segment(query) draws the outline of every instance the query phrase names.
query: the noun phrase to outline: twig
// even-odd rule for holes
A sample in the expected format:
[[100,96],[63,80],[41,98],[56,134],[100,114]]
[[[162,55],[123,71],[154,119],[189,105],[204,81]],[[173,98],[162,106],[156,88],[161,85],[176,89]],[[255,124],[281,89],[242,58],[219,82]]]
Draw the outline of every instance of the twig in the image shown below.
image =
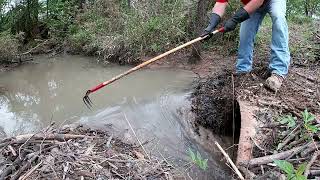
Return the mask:
[[310,145],[314,145],[307,148],[309,149],[307,149],[303,152],[301,153],[301,157],[306,157],[314,151],[318,150],[318,145],[319,147],[320,143],[311,142],[313,143]]
[[320,151],[316,151],[313,155],[309,163],[307,164],[306,169],[304,173],[304,176],[307,177],[308,177],[309,173],[310,173],[310,169],[312,165],[317,159],[320,154]]
[[278,150],[280,150],[285,146],[297,136],[297,135],[301,132],[297,130],[299,129],[301,125],[302,124],[298,125],[295,129],[291,131],[291,134],[290,132],[286,138],[285,138],[283,142],[278,145]]
[[306,140],[303,138],[301,138],[297,140],[292,142],[287,146],[292,147],[293,147],[300,144],[304,142]]
[[37,134],[32,134],[19,148],[18,150],[19,154],[19,158],[21,159],[21,150],[24,145],[34,136]]
[[[262,151],[266,152],[266,150],[259,145],[258,144],[254,139],[254,137],[253,139],[250,135],[250,138],[256,147]],[[270,152],[269,150],[268,152]]]
[[55,122],[52,121],[53,117],[53,113],[51,116],[50,125],[43,131],[45,136],[40,144],[40,147],[39,154],[43,153],[42,152],[42,146],[45,140],[46,140],[47,134],[51,128],[52,127],[55,125]]
[[317,82],[317,80],[313,77],[307,76],[304,74],[302,74],[298,72],[296,72],[296,74],[312,82]]
[[115,170],[111,170],[111,171],[121,178],[123,179],[127,179],[124,177],[116,171]]
[[148,158],[150,161],[151,159],[149,155],[142,144],[140,140],[133,129],[128,119],[127,118],[125,113],[123,113],[126,121],[127,121],[128,124],[133,133],[138,141],[144,152]]
[[30,53],[35,49],[46,43],[48,40],[45,40],[45,41],[32,48],[28,51],[23,53],[21,53],[21,55],[25,55]]
[[8,147],[12,153],[14,155],[12,156],[17,156],[17,154],[13,147],[10,145],[8,145]]
[[19,180],[24,180],[28,178],[33,172],[37,170],[42,163],[42,161],[39,163],[31,169],[25,174],[20,177]]
[[[12,165],[3,170],[1,175],[0,178],[1,180],[6,179],[7,176],[15,170],[15,168],[13,168],[17,165],[20,165],[22,163],[23,159],[17,158],[16,158],[14,162],[13,161]],[[23,152],[23,156],[25,156],[25,152]]]
[[320,174],[320,170],[310,170],[310,174],[313,176],[319,176]]
[[10,180],[15,180],[19,178],[22,173],[30,167],[32,163],[36,160],[37,156],[36,154],[31,154],[31,156],[29,153],[28,157],[30,155],[30,157],[28,161],[12,176]]
[[[233,144],[235,144],[235,102],[234,104],[235,98],[235,92],[234,77],[232,73],[231,77],[232,85],[232,96],[233,94],[232,101],[232,105],[233,109],[232,110],[233,115],[232,116],[233,120],[232,129],[233,127],[232,131],[233,139]],[[233,153],[235,152],[234,150]]]
[[244,178],[240,171],[239,170],[233,162],[228,155],[219,144],[218,142],[215,142],[216,145],[225,157],[232,167],[233,169],[239,177],[241,180],[244,180]]
[[[63,142],[66,140],[72,139],[83,138],[87,137],[88,138],[92,138],[94,137],[85,135],[69,134],[49,134],[46,136],[46,140],[55,140]],[[15,137],[16,138],[9,143],[12,144],[19,144],[23,143],[25,145],[30,139],[39,140],[43,140],[44,136],[44,134],[28,134],[24,135],[20,135]]]

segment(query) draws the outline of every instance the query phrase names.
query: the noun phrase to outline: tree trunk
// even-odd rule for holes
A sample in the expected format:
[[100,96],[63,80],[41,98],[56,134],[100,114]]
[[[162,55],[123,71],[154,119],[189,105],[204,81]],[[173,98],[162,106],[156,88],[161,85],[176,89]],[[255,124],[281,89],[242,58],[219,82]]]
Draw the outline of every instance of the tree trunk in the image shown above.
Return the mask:
[[131,8],[131,0],[127,0],[128,8]]
[[[195,13],[195,18],[191,21],[190,25],[190,29],[197,37],[202,32],[205,27],[204,26],[206,25],[207,21],[206,15],[207,13],[207,9],[210,3],[210,1],[208,0],[198,0],[196,14]],[[201,42],[200,42],[193,45],[192,51],[188,61],[190,63],[195,63],[201,60]]]
[[305,15],[308,16],[310,15],[309,10],[310,12],[309,1],[310,0],[305,0],[304,8],[305,10]]
[[46,14],[48,20],[49,18],[49,0],[47,0],[46,3]]

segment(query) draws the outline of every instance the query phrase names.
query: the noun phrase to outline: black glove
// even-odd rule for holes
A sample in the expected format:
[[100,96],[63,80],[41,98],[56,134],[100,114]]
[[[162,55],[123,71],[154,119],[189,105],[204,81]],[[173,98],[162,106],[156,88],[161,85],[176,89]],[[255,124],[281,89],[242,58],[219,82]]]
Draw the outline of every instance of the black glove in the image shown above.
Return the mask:
[[218,14],[214,13],[211,13],[210,21],[208,26],[203,32],[200,36],[203,37],[208,36],[203,40],[207,40],[211,38],[212,37],[212,33],[217,25],[220,23],[221,19],[221,18]]
[[224,25],[224,32],[227,32],[235,30],[235,29],[237,25],[238,24],[250,18],[249,14],[244,8],[240,8],[230,19],[228,19]]

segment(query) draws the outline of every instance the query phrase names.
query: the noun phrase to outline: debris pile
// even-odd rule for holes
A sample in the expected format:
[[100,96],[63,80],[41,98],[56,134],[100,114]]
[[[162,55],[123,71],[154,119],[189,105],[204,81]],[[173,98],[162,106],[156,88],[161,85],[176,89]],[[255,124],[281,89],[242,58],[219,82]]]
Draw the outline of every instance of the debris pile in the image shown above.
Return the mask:
[[103,131],[98,130],[94,130],[80,126],[76,127],[66,127],[61,129],[57,129],[50,126],[41,133],[24,135],[3,139],[0,143],[1,152],[0,156],[0,179],[99,179],[172,179],[176,177],[175,169],[164,160],[159,160],[143,153],[140,147],[133,144],[127,144]]
[[[241,162],[239,165],[243,167],[247,170],[246,175],[260,179],[277,179],[282,174],[288,178],[294,176],[303,175],[306,177],[311,178],[320,177],[320,130],[319,125],[320,121],[312,114],[306,110],[298,118],[291,115],[284,115],[280,116],[271,123],[267,123],[262,127],[260,127],[259,134],[263,134],[265,136],[262,140],[256,137],[252,139],[254,145],[253,154],[254,158],[246,162]],[[262,117],[261,110],[259,115],[256,116],[261,120],[267,120]],[[298,174],[297,168],[300,171]]]

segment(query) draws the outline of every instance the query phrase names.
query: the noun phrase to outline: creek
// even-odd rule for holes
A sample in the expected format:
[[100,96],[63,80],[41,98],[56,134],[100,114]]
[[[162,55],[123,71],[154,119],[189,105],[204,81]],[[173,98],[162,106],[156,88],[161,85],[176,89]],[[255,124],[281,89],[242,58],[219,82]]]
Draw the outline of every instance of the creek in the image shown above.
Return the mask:
[[187,150],[190,148],[200,152],[204,158],[209,159],[209,169],[205,172],[194,166],[186,171],[195,179],[229,179],[226,169],[217,157],[203,148],[186,133],[182,117],[179,112],[180,108],[190,106],[189,98],[191,91],[192,83],[196,77],[194,73],[187,71],[167,68],[145,69],[134,73],[104,88],[90,96],[94,104],[93,109],[89,110],[84,104],[82,100],[86,90],[129,69],[129,66],[107,65],[102,66],[93,58],[78,56],[64,56],[51,58],[40,56],[35,58],[34,62],[22,65],[11,71],[0,73],[0,85],[5,91],[0,93],[0,135],[5,136],[11,136],[26,133],[36,132],[47,126],[54,121],[58,127],[66,124],[77,123],[87,124],[92,127],[110,129],[127,141],[136,139],[130,128],[131,125],[141,142],[147,142],[146,147],[149,151],[174,163],[183,168],[189,161]]

